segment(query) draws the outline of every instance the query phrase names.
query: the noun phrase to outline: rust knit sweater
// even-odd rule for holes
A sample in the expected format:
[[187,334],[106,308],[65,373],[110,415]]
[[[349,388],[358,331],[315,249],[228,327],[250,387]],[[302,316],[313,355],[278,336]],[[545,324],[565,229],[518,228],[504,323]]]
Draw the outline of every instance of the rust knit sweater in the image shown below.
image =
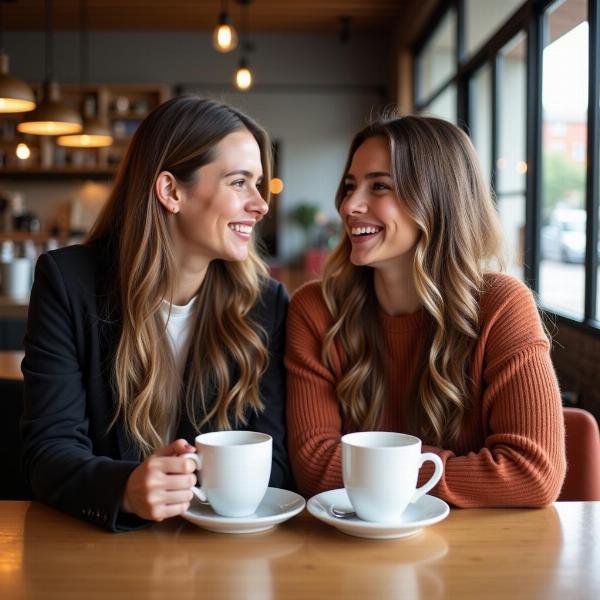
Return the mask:
[[[467,415],[462,433],[456,444],[444,449],[424,446],[423,451],[436,452],[445,463],[444,475],[431,493],[458,507],[511,506],[540,506],[554,501],[560,492],[566,468],[563,419],[558,386],[549,353],[549,348],[531,292],[520,280],[504,274],[486,275],[486,289],[480,301],[481,319],[480,333],[471,362],[470,373],[473,383],[473,408]],[[290,460],[300,490],[306,497],[325,490],[342,487],[340,436],[351,430],[341,413],[335,392],[336,374],[325,368],[321,360],[322,340],[332,321],[316,281],[301,287],[292,299],[288,315],[286,361],[288,372],[288,439]],[[408,396],[423,348],[428,316],[423,310],[413,314],[393,317],[380,312],[380,321],[386,349],[385,370],[389,390],[383,411],[382,430],[406,432],[403,409],[411,400]],[[420,474],[419,485],[432,474],[431,463],[425,463]]]

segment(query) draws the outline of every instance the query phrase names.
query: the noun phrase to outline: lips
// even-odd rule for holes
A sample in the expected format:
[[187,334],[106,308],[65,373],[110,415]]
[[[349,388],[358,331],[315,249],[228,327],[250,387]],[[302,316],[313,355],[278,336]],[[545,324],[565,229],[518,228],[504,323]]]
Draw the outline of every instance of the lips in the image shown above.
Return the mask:
[[250,239],[253,229],[255,222],[247,221],[240,222],[233,222],[228,224],[228,228],[238,237],[246,241]]
[[363,243],[373,239],[382,232],[384,228],[381,226],[370,223],[360,222],[353,222],[348,225],[351,243]]

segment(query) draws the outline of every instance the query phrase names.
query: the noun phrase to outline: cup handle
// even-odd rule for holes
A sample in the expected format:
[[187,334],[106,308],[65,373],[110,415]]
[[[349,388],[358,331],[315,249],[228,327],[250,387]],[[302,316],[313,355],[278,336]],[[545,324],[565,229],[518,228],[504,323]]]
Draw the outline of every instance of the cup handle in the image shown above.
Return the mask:
[[[186,453],[180,456],[192,459],[196,463],[196,467],[198,479],[200,482],[200,477],[202,462],[202,458],[200,454],[194,453]],[[200,486],[194,486],[191,488],[194,495],[200,502],[204,504],[208,504],[208,500],[206,495]]]
[[420,487],[416,489],[411,501],[412,504],[417,501],[437,484],[443,473],[443,462],[438,455],[431,453],[422,453],[420,456],[419,470],[425,461],[429,461],[428,460],[433,462],[435,466],[434,472],[431,478],[424,484]]

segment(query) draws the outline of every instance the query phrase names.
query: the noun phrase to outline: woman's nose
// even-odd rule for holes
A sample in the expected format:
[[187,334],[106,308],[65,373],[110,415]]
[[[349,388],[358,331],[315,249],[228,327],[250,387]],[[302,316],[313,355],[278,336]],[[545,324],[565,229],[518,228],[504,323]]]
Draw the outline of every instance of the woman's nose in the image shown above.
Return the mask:
[[368,209],[367,203],[363,195],[358,192],[359,191],[355,191],[344,200],[341,207],[341,212],[346,215],[359,214],[364,214]]
[[269,207],[267,203],[263,198],[259,191],[257,189],[252,197],[248,202],[246,208],[248,212],[254,213],[260,218],[267,214]]

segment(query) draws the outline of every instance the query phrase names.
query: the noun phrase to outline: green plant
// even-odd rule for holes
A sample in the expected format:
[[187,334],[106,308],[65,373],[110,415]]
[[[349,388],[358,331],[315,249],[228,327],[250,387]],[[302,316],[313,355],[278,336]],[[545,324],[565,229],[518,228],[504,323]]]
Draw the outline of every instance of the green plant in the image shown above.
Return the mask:
[[310,202],[304,202],[297,205],[293,210],[291,214],[293,222],[300,227],[303,231],[305,239],[305,247],[310,247],[312,242],[312,236],[316,223],[315,218],[319,210],[318,205]]

